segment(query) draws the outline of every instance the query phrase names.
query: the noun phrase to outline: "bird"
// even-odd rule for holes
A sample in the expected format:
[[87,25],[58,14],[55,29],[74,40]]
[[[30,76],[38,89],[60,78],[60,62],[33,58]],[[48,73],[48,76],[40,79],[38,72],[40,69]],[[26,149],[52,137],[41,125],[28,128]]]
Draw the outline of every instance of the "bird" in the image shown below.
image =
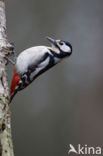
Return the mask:
[[63,40],[55,40],[49,37],[47,37],[48,41],[52,44],[51,45],[50,47],[46,46],[35,46],[27,49],[21,52],[16,59],[16,60],[13,66],[13,75],[11,84],[10,89],[10,102],[11,102],[15,94],[19,91],[25,88],[30,84],[40,75],[58,63],[65,58],[70,56],[72,53],[72,46],[70,43],[70,42]]

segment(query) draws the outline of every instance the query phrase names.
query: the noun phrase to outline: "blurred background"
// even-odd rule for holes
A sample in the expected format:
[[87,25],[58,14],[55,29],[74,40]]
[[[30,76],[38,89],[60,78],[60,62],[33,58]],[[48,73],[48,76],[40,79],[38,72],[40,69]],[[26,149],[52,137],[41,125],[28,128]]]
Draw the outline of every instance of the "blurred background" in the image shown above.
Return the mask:
[[[15,155],[24,156],[22,155],[29,156],[33,155],[40,156],[68,156],[69,144],[73,144],[76,148],[78,144],[92,146],[103,146],[103,70],[103,1],[101,0],[54,0],[15,0],[8,0],[6,4],[8,38],[15,43],[15,50],[18,55],[23,50],[32,46],[39,45],[49,45],[49,42],[45,38],[47,35],[56,39],[61,39],[68,40],[73,45],[73,54],[68,58],[38,78],[27,88],[16,95],[11,105],[12,117],[12,127]],[[11,81],[12,73],[12,65],[8,65],[9,82]]]

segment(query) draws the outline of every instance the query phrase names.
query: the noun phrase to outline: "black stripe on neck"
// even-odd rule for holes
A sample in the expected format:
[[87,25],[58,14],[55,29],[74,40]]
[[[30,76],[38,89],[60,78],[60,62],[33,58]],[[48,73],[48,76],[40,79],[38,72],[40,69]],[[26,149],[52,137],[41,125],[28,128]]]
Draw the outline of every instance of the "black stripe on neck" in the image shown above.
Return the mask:
[[60,51],[60,53],[59,54],[54,51],[50,49],[49,49],[52,54],[54,57],[62,59],[63,58],[69,55],[67,54],[69,53],[64,52],[59,49]]

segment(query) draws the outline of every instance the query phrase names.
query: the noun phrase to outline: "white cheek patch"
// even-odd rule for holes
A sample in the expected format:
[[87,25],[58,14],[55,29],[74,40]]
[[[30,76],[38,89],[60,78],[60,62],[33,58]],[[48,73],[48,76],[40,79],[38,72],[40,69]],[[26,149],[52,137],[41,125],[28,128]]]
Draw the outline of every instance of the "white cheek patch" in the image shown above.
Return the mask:
[[62,45],[60,48],[62,51],[67,52],[71,52],[71,51],[70,47],[66,45]]

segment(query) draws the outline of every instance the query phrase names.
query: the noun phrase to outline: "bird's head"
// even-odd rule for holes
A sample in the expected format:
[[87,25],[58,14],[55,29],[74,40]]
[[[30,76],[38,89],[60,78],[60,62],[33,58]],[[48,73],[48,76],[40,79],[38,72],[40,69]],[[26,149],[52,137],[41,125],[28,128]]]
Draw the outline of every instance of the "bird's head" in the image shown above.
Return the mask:
[[68,41],[60,40],[55,40],[49,37],[46,38],[51,42],[52,46],[52,50],[59,56],[60,54],[60,57],[63,57],[61,58],[69,56],[72,54],[72,46]]

